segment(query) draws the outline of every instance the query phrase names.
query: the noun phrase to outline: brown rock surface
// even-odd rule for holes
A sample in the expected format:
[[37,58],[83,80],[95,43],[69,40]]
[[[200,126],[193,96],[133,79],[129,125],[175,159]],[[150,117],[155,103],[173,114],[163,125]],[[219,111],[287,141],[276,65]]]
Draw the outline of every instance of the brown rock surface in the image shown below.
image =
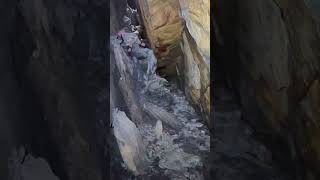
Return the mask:
[[178,74],[182,79],[186,93],[192,101],[202,113],[204,118],[209,122],[210,104],[210,90],[209,92],[210,70],[210,18],[209,14],[210,4],[208,0],[195,1],[187,0],[153,0],[149,1],[145,0],[139,0],[138,2],[145,28],[149,39],[151,43],[151,47],[155,50],[158,60],[159,73],[170,76]]

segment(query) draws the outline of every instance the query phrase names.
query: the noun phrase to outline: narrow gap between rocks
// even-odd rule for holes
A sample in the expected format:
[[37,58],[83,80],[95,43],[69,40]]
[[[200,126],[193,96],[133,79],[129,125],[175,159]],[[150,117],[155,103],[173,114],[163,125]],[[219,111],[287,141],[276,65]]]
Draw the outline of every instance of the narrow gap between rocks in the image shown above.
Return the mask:
[[[114,135],[111,146],[115,148],[112,155],[111,178],[117,179],[205,179],[209,172],[205,165],[209,156],[210,144],[210,136],[209,129],[193,106],[189,103],[184,93],[178,86],[178,79],[174,77],[167,80],[159,76],[156,71],[158,61],[150,48],[143,32],[139,31],[142,27],[141,20],[136,19],[137,11],[128,5],[126,15],[118,17],[118,21],[124,21],[123,25],[117,33],[111,34],[111,40],[110,48],[112,52],[111,65],[111,71],[113,71],[111,96],[115,97],[112,101],[112,123]],[[124,103],[127,107],[122,107]]]

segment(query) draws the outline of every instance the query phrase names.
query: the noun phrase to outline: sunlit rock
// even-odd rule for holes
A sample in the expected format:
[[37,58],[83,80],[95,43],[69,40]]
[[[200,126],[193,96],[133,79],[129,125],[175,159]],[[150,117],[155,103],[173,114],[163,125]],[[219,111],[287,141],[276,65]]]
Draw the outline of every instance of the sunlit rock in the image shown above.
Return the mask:
[[144,172],[144,168],[148,166],[147,162],[147,158],[145,152],[145,148],[140,135],[139,131],[134,123],[127,117],[125,113],[116,109],[112,112],[114,130],[114,134],[117,140],[121,155],[128,169],[130,169],[133,173],[137,175],[145,173]]
[[210,0],[200,0],[196,1],[192,0],[179,0],[180,8],[181,12],[181,16],[184,20],[186,22],[186,26],[189,32],[194,40],[199,51],[202,57],[205,61],[205,62],[209,64],[210,58]]

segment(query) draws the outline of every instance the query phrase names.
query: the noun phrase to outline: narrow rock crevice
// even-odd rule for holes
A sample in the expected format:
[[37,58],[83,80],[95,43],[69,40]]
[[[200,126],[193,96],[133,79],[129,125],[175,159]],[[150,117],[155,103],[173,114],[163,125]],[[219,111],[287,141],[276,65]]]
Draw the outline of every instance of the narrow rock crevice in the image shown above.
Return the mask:
[[[114,133],[116,140],[113,145],[119,147],[120,153],[117,152],[112,154],[114,165],[113,169],[117,172],[124,172],[120,178],[124,179],[129,178],[142,178],[151,179],[155,178],[170,179],[201,179],[208,178],[209,170],[205,165],[208,158],[210,145],[210,138],[208,129],[199,115],[187,100],[183,92],[179,90],[176,80],[168,81],[161,77],[156,73],[157,61],[153,51],[147,47],[143,47],[138,35],[128,29],[119,33],[117,37],[111,34],[111,43],[110,48],[113,54],[111,62],[115,66],[111,66],[121,75],[118,79],[114,79],[115,88],[119,88],[119,91],[111,92],[116,96],[123,96],[129,112],[125,112],[117,110],[117,104],[113,105],[113,116]],[[123,163],[122,168],[119,162],[114,162],[119,160]],[[131,137],[126,136],[130,131]],[[126,125],[119,125],[126,121]]]

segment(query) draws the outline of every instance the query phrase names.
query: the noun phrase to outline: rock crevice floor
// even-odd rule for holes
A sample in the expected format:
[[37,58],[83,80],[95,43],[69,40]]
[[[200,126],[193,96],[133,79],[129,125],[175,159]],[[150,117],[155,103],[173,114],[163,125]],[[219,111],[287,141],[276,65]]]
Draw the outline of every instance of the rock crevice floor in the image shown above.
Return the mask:
[[[187,100],[183,92],[177,86],[177,82],[169,82],[156,74],[155,69],[156,63],[152,50],[144,47],[132,48],[130,54],[126,47],[118,48],[121,42],[112,36],[114,52],[119,54],[114,56],[122,59],[114,59],[117,61],[128,60],[120,63],[118,61],[118,66],[129,63],[124,65],[132,78],[134,86],[132,90],[137,101],[137,105],[143,112],[143,123],[136,123],[137,128],[142,138],[143,144],[136,146],[144,146],[146,150],[146,154],[148,163],[144,169],[145,173],[130,177],[124,177],[127,179],[151,179],[155,178],[168,179],[200,179],[204,179],[204,160],[208,157],[210,149],[210,133],[200,116],[193,107]],[[124,40],[128,40],[132,39],[136,40],[139,38],[124,38]],[[135,33],[129,34],[131,36],[137,36]],[[139,54],[139,59],[134,55]],[[121,127],[117,129],[121,132]]]

